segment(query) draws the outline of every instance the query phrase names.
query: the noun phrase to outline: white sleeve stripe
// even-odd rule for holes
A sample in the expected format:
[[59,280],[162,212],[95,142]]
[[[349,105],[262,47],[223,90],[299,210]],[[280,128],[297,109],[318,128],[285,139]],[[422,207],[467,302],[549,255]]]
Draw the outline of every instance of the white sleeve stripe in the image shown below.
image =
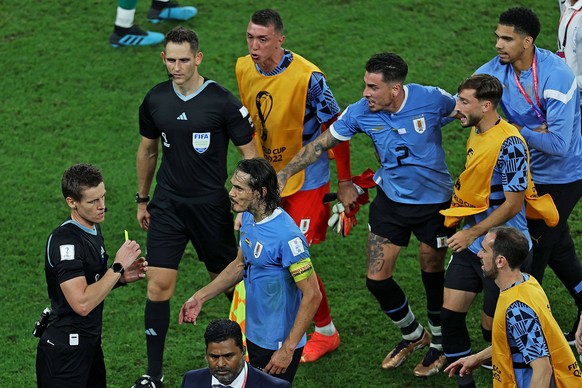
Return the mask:
[[574,80],[569,91],[565,94],[557,90],[549,89],[544,90],[544,94],[543,95],[544,99],[554,99],[566,104],[571,100],[575,92],[578,92],[578,88],[576,80]]
[[328,129],[333,137],[341,141],[347,141],[351,139],[351,137],[346,137],[339,134],[337,132],[334,127],[334,124],[332,124],[329,129]]
[[52,237],[52,233],[49,237],[47,244],[47,259],[48,263],[51,267],[55,267],[54,266],[51,261],[49,250]]

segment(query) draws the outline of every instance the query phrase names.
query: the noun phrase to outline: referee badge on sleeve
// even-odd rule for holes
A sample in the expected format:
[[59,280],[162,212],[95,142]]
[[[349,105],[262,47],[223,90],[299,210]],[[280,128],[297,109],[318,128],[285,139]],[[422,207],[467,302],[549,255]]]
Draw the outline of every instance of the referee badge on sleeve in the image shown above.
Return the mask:
[[75,256],[75,249],[74,245],[70,244],[66,244],[68,245],[62,245],[59,247],[60,251],[61,261],[66,261],[73,260]]

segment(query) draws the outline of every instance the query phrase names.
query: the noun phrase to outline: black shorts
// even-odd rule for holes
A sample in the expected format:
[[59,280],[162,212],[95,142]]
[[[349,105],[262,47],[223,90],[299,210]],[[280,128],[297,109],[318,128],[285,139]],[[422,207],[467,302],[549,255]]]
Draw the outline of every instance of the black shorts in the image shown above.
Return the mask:
[[[248,351],[250,364],[261,371],[267,366],[272,356],[275,351],[273,350],[263,348],[253,343],[247,338],[246,342]],[[303,350],[303,347],[295,349],[292,360],[285,373],[272,376],[291,382],[292,383],[298,368]]]
[[44,388],[72,388],[83,387],[106,388],[106,373],[100,336],[89,337],[85,336],[79,336],[78,345],[74,346],[70,345],[70,334],[49,326],[41,337],[37,349],[36,364],[37,386]]
[[439,210],[446,209],[450,207],[450,201],[439,204],[428,204],[424,205],[406,204],[395,202],[389,199],[382,190],[378,187],[376,196],[370,206],[369,216],[369,221],[370,231],[376,235],[386,238],[396,245],[401,246],[408,246],[412,232],[418,240],[434,248],[437,248],[437,237],[450,236],[454,235],[455,229],[444,227],[444,216],[439,213]]
[[[481,266],[481,262],[477,255],[472,252],[468,249],[465,249],[458,253],[453,253],[446,270],[444,287],[451,289],[477,293],[484,291],[484,296],[483,311],[489,316],[493,318],[499,294],[499,288],[492,279],[485,278]],[[531,249],[527,258],[521,268],[527,267],[531,264],[532,256]]]
[[559,214],[560,219],[558,225],[553,228],[548,227],[543,220],[528,220],[528,227],[533,243],[543,247],[550,246],[561,240],[560,236],[564,233],[569,233],[568,223],[568,219],[572,211],[578,202],[582,195],[582,179],[568,184],[536,184],[537,191],[540,196],[547,193],[551,195]]
[[147,260],[150,266],[164,268],[177,269],[188,242],[192,242],[200,261],[204,262],[208,272],[219,273],[236,257],[237,249],[234,233],[234,226],[229,197],[225,189],[203,202],[193,199],[177,196],[157,186],[152,200],[147,209],[151,216],[147,239]]

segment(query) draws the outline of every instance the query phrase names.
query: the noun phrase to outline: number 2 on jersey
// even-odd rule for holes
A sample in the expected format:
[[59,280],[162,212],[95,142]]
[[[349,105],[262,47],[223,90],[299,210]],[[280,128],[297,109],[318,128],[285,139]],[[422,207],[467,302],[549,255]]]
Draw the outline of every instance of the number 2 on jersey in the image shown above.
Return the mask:
[[395,148],[395,152],[402,153],[396,157],[399,166],[401,166],[403,165],[402,160],[408,157],[409,156],[409,152],[408,147],[404,146],[399,146]]

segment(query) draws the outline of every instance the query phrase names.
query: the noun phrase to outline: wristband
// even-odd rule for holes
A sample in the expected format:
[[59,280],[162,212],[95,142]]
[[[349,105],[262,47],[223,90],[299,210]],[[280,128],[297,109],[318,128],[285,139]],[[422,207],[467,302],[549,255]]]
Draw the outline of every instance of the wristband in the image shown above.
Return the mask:
[[146,203],[150,201],[150,199],[149,195],[145,197],[140,197],[139,192],[137,192],[135,198],[135,202],[139,204],[140,203]]

